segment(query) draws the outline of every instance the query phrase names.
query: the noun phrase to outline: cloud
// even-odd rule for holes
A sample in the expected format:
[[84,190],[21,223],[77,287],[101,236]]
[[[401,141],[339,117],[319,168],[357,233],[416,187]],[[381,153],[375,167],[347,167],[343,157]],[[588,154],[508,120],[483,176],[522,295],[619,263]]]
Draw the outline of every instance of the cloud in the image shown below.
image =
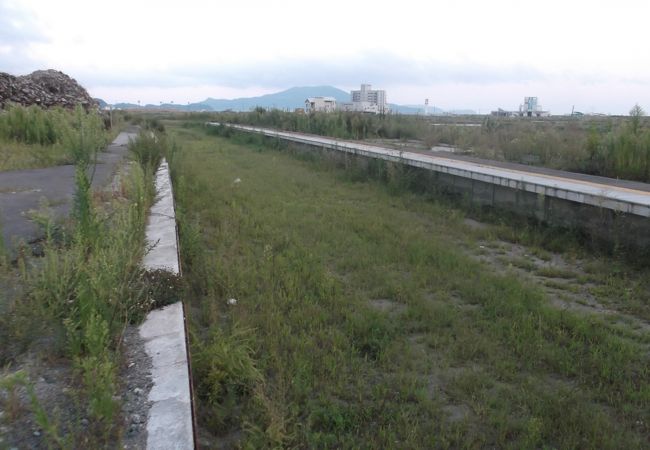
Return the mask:
[[25,8],[17,3],[5,0],[0,0],[0,68],[4,71],[9,71],[16,74],[22,74],[39,67],[37,62],[30,55],[30,49],[33,44],[37,43],[41,43],[46,41],[45,35],[41,32],[38,24],[33,18],[34,16]]
[[327,85],[348,86],[368,81],[378,86],[397,84],[423,86],[453,82],[475,84],[491,84],[495,83],[537,81],[543,80],[547,75],[534,68],[522,65],[504,66],[499,67],[475,63],[453,63],[431,60],[414,60],[383,52],[367,52],[358,56],[333,60],[309,59],[279,59],[269,62],[258,62],[220,66],[208,63],[200,65],[173,67],[167,71],[153,75],[142,73],[100,73],[96,71],[77,75],[89,84],[107,86],[147,86],[170,87],[206,84],[240,88],[255,86],[264,88],[287,87],[299,85]]

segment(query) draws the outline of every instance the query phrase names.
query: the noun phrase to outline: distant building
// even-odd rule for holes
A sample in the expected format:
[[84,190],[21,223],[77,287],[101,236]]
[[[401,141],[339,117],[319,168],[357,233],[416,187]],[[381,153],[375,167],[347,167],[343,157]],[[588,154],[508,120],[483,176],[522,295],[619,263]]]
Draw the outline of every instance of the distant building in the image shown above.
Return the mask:
[[500,108],[499,107],[497,111],[492,111],[491,114],[492,116],[501,117],[513,117],[517,115],[518,115],[518,113],[513,111],[507,111]]
[[310,97],[305,100],[305,112],[309,113],[316,112],[324,112],[328,113],[336,110],[336,99],[332,97]]
[[538,97],[524,97],[524,103],[519,106],[519,116],[526,117],[545,117],[550,116],[550,111],[543,111],[541,105],[538,104]]
[[525,97],[523,104],[520,105],[518,111],[508,111],[500,108],[496,111],[492,111],[491,115],[499,117],[549,117],[551,112],[542,110],[541,104],[539,105],[537,97]]
[[371,84],[361,84],[361,89],[351,91],[351,103],[344,103],[341,108],[347,111],[355,111],[367,113],[381,114],[389,112],[389,108],[386,99],[386,90],[373,90]]

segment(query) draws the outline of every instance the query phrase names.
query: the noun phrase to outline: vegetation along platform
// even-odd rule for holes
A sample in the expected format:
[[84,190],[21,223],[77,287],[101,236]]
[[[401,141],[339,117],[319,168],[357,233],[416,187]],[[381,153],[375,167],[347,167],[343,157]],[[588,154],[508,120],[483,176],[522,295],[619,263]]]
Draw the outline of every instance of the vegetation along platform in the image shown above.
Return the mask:
[[475,203],[508,209],[519,213],[533,216],[540,220],[562,226],[579,226],[595,236],[606,239],[628,240],[636,247],[650,247],[650,239],[647,232],[650,213],[650,185],[549,169],[531,168],[522,165],[470,158],[465,158],[434,153],[429,154],[419,151],[402,151],[369,144],[326,137],[243,125],[224,124],[233,128],[295,143],[327,149],[363,157],[379,159],[426,170],[432,178],[431,182],[443,189],[469,198]]

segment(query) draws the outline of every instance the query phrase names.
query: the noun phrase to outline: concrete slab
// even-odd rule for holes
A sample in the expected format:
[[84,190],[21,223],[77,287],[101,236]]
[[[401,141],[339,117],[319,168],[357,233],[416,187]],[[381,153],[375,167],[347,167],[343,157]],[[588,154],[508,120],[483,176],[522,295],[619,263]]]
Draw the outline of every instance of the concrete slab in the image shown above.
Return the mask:
[[151,209],[146,231],[147,245],[153,248],[146,254],[143,263],[146,270],[167,270],[177,275],[181,272],[178,260],[178,249],[174,206],[171,181],[167,162],[163,160],[156,174],[157,200]]
[[[153,384],[148,399],[152,403],[147,422],[147,449],[175,449],[182,450],[194,448],[194,440],[188,354],[187,353],[183,306],[181,301],[150,312],[139,329],[140,335],[145,342],[145,349],[152,361],[151,379]],[[164,159],[156,175],[157,200],[151,209],[146,230],[146,241],[153,247],[142,261],[146,270],[166,270],[178,275],[180,271],[172,187],[167,163]]]
[[[140,334],[143,339],[147,341],[178,332],[183,329],[183,315],[179,313],[177,306],[173,308],[164,307],[150,312],[147,317],[152,320],[147,320],[140,325]],[[173,304],[178,305],[178,303]]]
[[182,450],[194,447],[188,446],[187,437],[192,435],[192,425],[191,416],[178,417],[177,411],[185,408],[185,404],[171,399],[169,400],[156,402],[152,407],[150,415],[161,418],[153,424],[149,423],[147,427],[148,434],[147,445],[147,449],[169,450]]

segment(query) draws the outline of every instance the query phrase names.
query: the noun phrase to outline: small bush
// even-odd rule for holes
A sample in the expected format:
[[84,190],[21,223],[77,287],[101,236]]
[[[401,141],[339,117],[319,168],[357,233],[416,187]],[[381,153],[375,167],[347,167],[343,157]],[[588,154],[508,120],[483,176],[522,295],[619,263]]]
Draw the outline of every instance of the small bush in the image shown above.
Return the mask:
[[205,401],[213,407],[211,424],[219,429],[230,424],[233,418],[233,411],[240,402],[241,398],[251,395],[256,384],[261,382],[262,376],[256,366],[252,344],[252,331],[234,325],[230,331],[225,331],[217,326],[212,328],[209,338],[195,342],[196,346],[193,352],[193,369],[197,392]]

